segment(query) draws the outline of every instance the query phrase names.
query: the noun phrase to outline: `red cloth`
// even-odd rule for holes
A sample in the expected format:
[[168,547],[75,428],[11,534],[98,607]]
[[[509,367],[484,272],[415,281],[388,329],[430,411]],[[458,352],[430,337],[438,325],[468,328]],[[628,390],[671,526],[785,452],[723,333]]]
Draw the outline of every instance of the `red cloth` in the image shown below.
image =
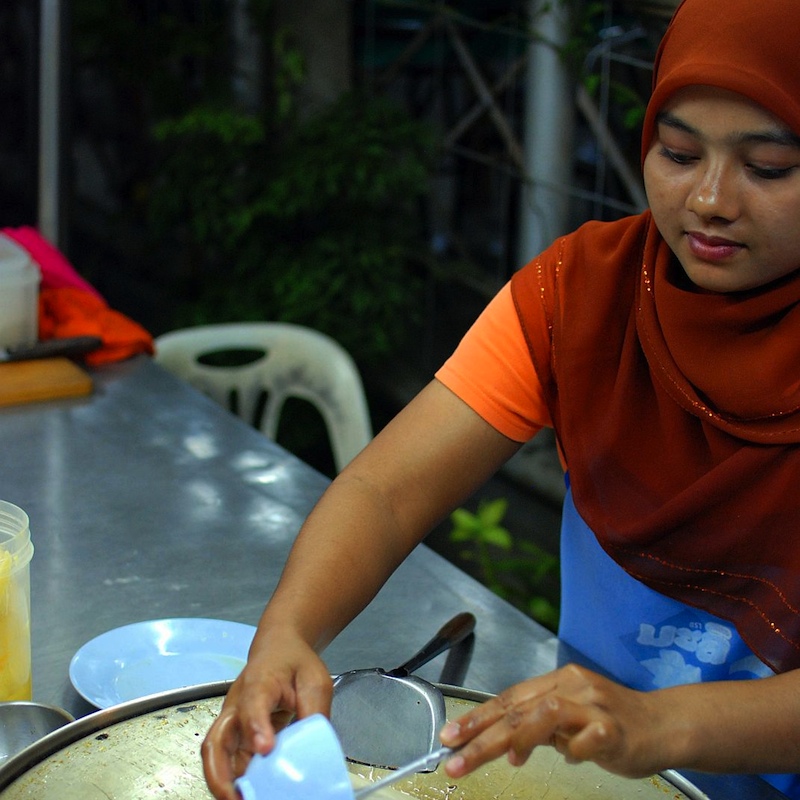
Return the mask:
[[590,223],[559,241],[512,277],[512,294],[568,467],[576,506],[608,554],[630,574],[657,591],[733,622],[751,649],[777,672],[800,667],[800,397],[794,370],[785,368],[787,354],[795,354],[800,329],[800,271],[777,283],[733,295],[692,292],[674,280],[678,266],[647,212],[615,223]]
[[42,286],[49,288],[74,287],[100,297],[99,293],[86,281],[78,274],[63,254],[48,241],[35,229],[26,225],[17,229],[5,228],[1,232],[26,250],[39,267],[42,275]]
[[153,337],[140,325],[121,313],[110,308],[100,294],[78,274],[68,260],[32,227],[2,229],[3,233],[27,250],[41,271],[39,303],[39,340],[80,336],[98,336],[102,341],[102,346],[85,357],[86,363],[92,366],[123,360],[139,353],[154,353]]

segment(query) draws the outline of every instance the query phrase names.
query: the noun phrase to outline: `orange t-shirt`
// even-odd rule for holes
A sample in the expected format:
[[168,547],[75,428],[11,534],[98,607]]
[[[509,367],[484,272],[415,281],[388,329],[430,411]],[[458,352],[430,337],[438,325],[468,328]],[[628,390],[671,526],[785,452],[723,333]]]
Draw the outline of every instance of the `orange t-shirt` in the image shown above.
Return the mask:
[[524,442],[533,437],[542,427],[551,426],[550,416],[513,301],[509,284],[505,285],[489,304],[466,334],[454,352],[436,374],[436,378],[453,392],[498,431],[515,441]]

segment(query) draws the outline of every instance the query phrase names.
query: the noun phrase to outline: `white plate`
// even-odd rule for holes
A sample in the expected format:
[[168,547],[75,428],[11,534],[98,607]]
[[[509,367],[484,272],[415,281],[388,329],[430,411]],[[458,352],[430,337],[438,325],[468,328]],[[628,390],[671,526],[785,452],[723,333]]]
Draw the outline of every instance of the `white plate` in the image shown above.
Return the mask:
[[68,674],[76,691],[90,703],[102,709],[127,701],[173,689],[236,678],[244,666],[255,630],[253,626],[228,621],[198,618],[176,618],[133,623],[101,634],[81,647],[71,660]]

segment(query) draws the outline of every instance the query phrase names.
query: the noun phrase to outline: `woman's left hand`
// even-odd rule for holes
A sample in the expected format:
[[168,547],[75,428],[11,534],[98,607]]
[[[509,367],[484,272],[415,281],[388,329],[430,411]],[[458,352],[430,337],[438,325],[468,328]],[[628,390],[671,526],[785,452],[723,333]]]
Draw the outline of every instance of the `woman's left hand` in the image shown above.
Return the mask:
[[628,777],[645,777],[670,766],[667,743],[659,735],[658,705],[654,695],[631,690],[579,666],[569,665],[548,674],[517,684],[446,726],[441,735],[442,743],[461,750],[447,761],[445,768],[448,775],[457,778],[507,753],[510,764],[517,766],[524,764],[536,746],[552,745],[570,762],[593,761],[609,771]]

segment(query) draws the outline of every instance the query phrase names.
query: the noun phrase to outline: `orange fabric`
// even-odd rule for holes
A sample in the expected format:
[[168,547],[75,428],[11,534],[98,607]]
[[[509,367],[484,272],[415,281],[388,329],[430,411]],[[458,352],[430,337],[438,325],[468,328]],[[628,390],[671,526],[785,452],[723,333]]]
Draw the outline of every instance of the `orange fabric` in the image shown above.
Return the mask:
[[543,427],[551,425],[548,411],[513,304],[510,285],[506,285],[490,303],[460,343],[456,351],[436,373],[436,377],[485,420],[503,434],[516,441],[523,442],[529,440]]
[[39,336],[41,340],[79,336],[97,336],[102,339],[102,346],[85,357],[86,363],[92,366],[123,360],[137,354],[154,352],[152,337],[144,328],[120,313],[109,308],[99,296],[74,287],[44,288],[40,289],[39,306]]

